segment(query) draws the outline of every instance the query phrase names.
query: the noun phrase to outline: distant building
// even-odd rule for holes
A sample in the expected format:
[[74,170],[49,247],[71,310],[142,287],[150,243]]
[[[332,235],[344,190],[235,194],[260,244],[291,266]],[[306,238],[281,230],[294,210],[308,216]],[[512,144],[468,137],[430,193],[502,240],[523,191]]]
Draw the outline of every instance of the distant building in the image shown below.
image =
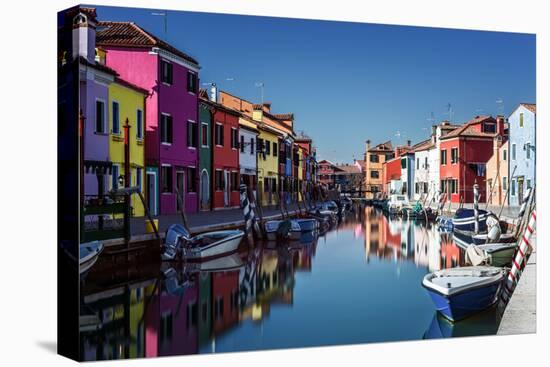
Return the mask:
[[354,164],[338,164],[334,166],[334,182],[336,187],[340,189],[341,192],[350,193],[357,193],[362,190],[363,182],[363,172],[360,166],[355,161]]
[[318,162],[318,175],[320,184],[325,185],[329,188],[334,188],[335,182],[334,171],[335,173],[335,167],[333,163],[327,160],[322,160]]
[[509,204],[513,206],[517,206],[521,204],[524,195],[527,188],[531,187],[535,184],[536,176],[536,104],[525,103],[521,103],[508,118],[510,139],[510,150],[509,171],[511,176],[514,171],[511,182],[510,191]]
[[371,199],[374,197],[375,193],[383,191],[384,182],[382,177],[382,173],[384,163],[394,158],[394,154],[391,141],[379,144],[372,148],[371,147],[371,141],[367,140],[366,144],[365,159],[365,182],[366,198]]

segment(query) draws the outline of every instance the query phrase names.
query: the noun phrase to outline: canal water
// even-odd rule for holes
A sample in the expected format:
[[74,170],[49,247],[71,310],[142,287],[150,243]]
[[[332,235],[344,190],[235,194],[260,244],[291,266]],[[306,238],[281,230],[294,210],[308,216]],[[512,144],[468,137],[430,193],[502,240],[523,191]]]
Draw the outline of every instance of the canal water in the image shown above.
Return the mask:
[[465,252],[447,235],[438,233],[434,226],[385,216],[373,207],[358,207],[325,234],[303,238],[301,242],[242,244],[240,253],[205,264],[152,264],[136,269],[127,269],[124,276],[89,273],[81,285],[81,352],[84,360],[94,360],[210,353],[424,339],[461,336],[496,334],[499,320],[495,309],[454,324],[437,314],[429,296],[420,283],[427,272],[462,265]]

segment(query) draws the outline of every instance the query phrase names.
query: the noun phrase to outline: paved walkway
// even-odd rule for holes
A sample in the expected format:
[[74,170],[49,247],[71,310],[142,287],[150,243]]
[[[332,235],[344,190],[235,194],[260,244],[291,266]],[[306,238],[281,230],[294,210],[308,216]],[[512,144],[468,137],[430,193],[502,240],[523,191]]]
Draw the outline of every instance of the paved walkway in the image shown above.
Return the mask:
[[[504,219],[508,219],[513,220],[517,219],[520,208],[519,206],[506,206],[502,208],[502,212],[501,217]],[[488,205],[487,210],[488,210],[498,215],[501,210],[501,206]],[[451,211],[454,212],[459,206],[459,204],[451,204]],[[473,204],[464,204],[463,207],[466,208],[473,208]],[[479,209],[486,210],[485,204],[479,204]],[[450,209],[448,203],[444,208],[444,212]],[[435,205],[432,204],[432,207],[435,208]]]
[[498,330],[497,335],[506,335],[536,333],[536,239],[533,235],[532,240],[534,250],[528,259],[527,264],[506,308]]

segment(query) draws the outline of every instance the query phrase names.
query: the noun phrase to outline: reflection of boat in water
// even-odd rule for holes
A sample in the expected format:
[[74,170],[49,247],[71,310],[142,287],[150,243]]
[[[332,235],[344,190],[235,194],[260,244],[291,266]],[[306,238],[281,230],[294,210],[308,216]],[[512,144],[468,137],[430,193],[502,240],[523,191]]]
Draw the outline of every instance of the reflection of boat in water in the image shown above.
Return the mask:
[[180,257],[188,260],[203,261],[208,259],[233,253],[237,250],[244,234],[242,230],[227,230],[203,233],[192,237],[186,229],[181,224],[174,224],[169,227],[166,233],[165,246],[165,250],[162,256],[162,260],[176,260]]
[[244,266],[244,263],[241,257],[238,253],[234,253],[227,256],[220,257],[205,261],[201,262],[186,263],[184,267],[185,267],[185,271],[198,272],[196,271],[205,272],[213,272],[235,270],[240,268]]
[[486,309],[496,303],[501,290],[503,281],[505,277],[505,270],[497,267],[471,266],[473,267],[462,267],[442,270],[427,274],[423,279],[422,284],[428,291],[438,311],[453,322],[459,320]]
[[494,306],[473,316],[457,322],[452,322],[443,316],[438,312],[435,313],[428,328],[423,335],[423,339],[430,339],[458,337],[490,335],[494,335],[497,333],[500,322],[500,315],[498,307]]

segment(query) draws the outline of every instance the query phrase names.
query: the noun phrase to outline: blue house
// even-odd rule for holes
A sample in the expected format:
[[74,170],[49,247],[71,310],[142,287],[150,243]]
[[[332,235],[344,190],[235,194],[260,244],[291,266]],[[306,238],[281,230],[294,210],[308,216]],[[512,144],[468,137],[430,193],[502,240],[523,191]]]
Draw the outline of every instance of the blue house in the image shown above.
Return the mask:
[[509,168],[509,175],[513,176],[510,183],[509,198],[509,202],[510,206],[516,206],[520,205],[526,190],[534,185],[536,177],[536,104],[522,103],[512,112],[508,119],[509,125],[509,147],[510,151]]

